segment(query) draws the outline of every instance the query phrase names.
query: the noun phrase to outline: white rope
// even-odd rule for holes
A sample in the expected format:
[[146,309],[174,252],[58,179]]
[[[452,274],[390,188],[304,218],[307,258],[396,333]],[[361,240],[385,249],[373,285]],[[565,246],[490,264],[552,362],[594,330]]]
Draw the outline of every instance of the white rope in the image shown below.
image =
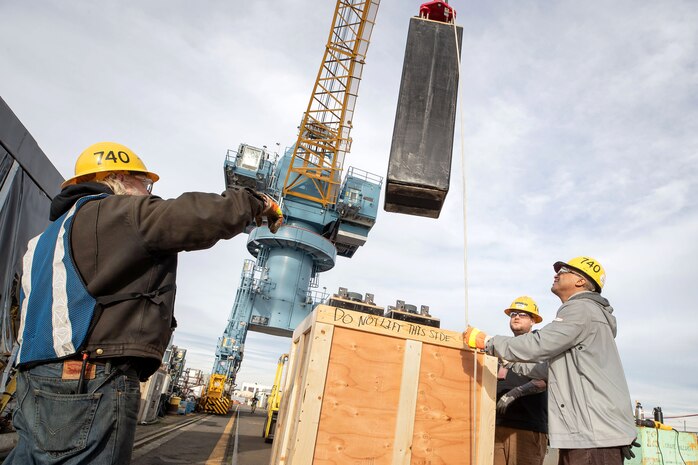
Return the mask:
[[[460,131],[460,147],[461,161],[462,191],[463,237],[463,261],[464,283],[464,304],[465,320],[466,326],[469,325],[469,306],[467,252],[467,201],[466,178],[466,168],[464,134],[464,120],[462,104],[459,109]],[[478,415],[477,388],[477,351],[473,351],[472,401],[471,419],[472,423],[471,448],[471,464],[475,464],[477,459],[477,419]],[[458,95],[462,94],[460,52],[457,27],[454,17],[452,21],[456,48],[456,57],[458,72]]]
[[[464,282],[464,298],[465,324],[469,325],[469,317],[468,304],[469,300],[468,289],[467,243],[467,223],[466,219],[467,213],[466,173],[464,138],[464,121],[462,104],[459,109],[460,131],[460,144],[461,166],[462,181],[463,219],[463,260]],[[452,21],[456,48],[456,56],[458,72],[458,94],[462,94],[461,90],[462,86],[461,81],[460,51],[458,41],[458,34],[457,27],[454,20]]]
[[[478,352],[473,349],[473,398],[472,421],[472,429],[473,433],[471,438],[471,464],[477,464],[477,419],[479,415],[478,413],[477,392],[477,379],[478,365],[477,361],[478,357]],[[482,373],[484,377],[484,365],[483,367]]]

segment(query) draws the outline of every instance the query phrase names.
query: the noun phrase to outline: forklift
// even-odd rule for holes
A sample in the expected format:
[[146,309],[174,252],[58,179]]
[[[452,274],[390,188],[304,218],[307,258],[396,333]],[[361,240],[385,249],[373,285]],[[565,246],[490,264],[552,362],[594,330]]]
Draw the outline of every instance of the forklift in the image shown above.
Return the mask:
[[288,360],[289,356],[288,354],[282,354],[279,358],[273,387],[267,403],[267,417],[263,429],[262,436],[267,443],[271,443],[273,441],[282,394],[281,391],[281,384],[284,367]]

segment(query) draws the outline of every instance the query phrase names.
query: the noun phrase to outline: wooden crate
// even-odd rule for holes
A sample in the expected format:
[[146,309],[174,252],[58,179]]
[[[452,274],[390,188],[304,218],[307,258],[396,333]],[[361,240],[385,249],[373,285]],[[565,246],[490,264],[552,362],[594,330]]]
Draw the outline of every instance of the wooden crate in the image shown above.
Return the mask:
[[294,332],[283,396],[271,459],[271,465],[491,465],[493,455],[497,359],[469,349],[463,344],[460,333],[327,306],[319,306]]

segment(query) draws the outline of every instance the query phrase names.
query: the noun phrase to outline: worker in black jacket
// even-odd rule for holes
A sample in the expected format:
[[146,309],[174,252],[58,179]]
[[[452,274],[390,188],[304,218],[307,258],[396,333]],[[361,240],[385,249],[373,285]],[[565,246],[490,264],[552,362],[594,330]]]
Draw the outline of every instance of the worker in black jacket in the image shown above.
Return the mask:
[[[497,393],[497,406],[495,434],[494,465],[542,465],[547,451],[547,402],[546,381],[542,379],[531,379],[506,368],[507,363],[501,364],[498,372]],[[531,332],[534,325],[543,321],[536,303],[531,297],[522,296],[515,299],[504,312],[509,317],[511,330],[515,337]]]
[[282,225],[281,209],[270,197],[247,189],[228,189],[221,194],[188,192],[177,198],[165,200],[151,194],[152,186],[160,177],[147,170],[140,158],[126,146],[109,141],[90,145],[77,159],[74,177],[66,181],[51,206],[50,227],[29,242],[23,265],[19,338],[17,396],[18,405],[13,420],[20,440],[4,464],[130,464],[140,396],[139,383],[157,370],[176,324],[174,310],[177,255],[180,251],[206,249],[243,231],[254,220],[260,227],[265,216],[273,233]]

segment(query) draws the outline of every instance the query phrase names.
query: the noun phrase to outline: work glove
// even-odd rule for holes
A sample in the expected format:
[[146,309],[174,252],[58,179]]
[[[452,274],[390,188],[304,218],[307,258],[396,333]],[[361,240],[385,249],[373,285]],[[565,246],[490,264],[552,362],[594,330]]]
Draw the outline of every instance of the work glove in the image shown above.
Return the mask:
[[485,333],[474,327],[468,326],[466,330],[463,334],[463,340],[469,347],[484,350],[487,341],[490,337]]
[[632,447],[641,447],[641,445],[634,439],[629,445],[621,447],[621,452],[625,460],[630,460],[634,458],[635,458],[635,454],[632,450]]
[[267,224],[269,229],[272,233],[276,233],[283,223],[283,214],[281,208],[273,198],[265,194],[257,193],[264,201],[264,206],[263,210],[255,219],[255,224],[260,228],[263,224],[263,218],[267,218]]
[[502,396],[496,404],[497,413],[504,414],[511,403],[515,400],[521,397],[540,393],[546,390],[547,383],[542,380],[533,379],[523,385],[513,388]]
[[511,390],[502,396],[497,402],[496,406],[496,410],[498,414],[504,414],[511,403],[519,397],[512,394],[514,390]]

